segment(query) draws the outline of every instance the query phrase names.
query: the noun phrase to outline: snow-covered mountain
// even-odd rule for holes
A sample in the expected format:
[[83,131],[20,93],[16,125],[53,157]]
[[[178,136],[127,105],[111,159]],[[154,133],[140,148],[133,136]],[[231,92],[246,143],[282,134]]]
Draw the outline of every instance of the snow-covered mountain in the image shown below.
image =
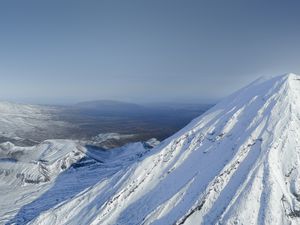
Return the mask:
[[[40,213],[64,204],[72,199],[74,199],[85,193],[90,193],[95,191],[94,186],[98,183],[107,182],[106,179],[119,172],[126,169],[131,163],[140,160],[146,153],[150,151],[150,147],[145,143],[138,142],[126,145],[120,148],[109,150],[110,151],[90,146],[84,146],[77,142],[69,140],[47,140],[35,146],[27,147],[19,147],[9,142],[0,144],[0,224],[26,224],[38,217]],[[93,196],[90,196],[88,202],[92,200]],[[77,222],[74,224],[83,224]]]
[[[146,224],[208,224],[300,224],[300,98],[300,76],[292,74],[269,78],[261,78],[231,95],[202,115],[194,120],[186,127],[150,151],[140,145],[108,152],[85,148],[72,142],[65,143],[47,142],[33,148],[42,150],[35,150],[33,156],[25,156],[34,149],[19,150],[15,147],[11,150],[10,146],[2,147],[3,161],[1,165],[2,176],[1,181],[0,208],[2,223],[13,224],[115,224],[125,225]],[[25,182],[27,177],[36,182]],[[68,162],[62,167],[63,162]]]

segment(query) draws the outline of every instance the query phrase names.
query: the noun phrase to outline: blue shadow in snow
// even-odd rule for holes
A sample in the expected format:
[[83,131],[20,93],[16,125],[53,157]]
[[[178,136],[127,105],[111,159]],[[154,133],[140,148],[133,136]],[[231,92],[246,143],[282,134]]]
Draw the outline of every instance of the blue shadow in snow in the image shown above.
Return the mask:
[[92,159],[88,157],[86,157],[75,163],[69,168],[60,174],[56,179],[52,187],[34,201],[22,207],[16,215],[11,220],[6,223],[6,225],[16,224],[17,225],[21,225],[26,224],[34,219],[38,216],[43,212],[48,210],[58,205],[68,199],[72,198],[84,190],[94,185],[106,177],[114,174],[119,170],[111,171],[103,170],[103,164],[100,162]]

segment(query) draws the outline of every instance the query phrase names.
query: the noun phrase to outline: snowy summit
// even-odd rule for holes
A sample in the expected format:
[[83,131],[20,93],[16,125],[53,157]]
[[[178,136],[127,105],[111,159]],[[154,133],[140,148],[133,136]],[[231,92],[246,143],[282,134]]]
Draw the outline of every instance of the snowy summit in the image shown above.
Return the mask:
[[[0,163],[10,165],[11,173],[0,172],[1,185],[12,190],[16,189],[26,194],[16,194],[13,202],[1,193],[0,200],[8,204],[1,203],[0,216],[4,224],[47,224],[87,224],[118,224],[122,225],[145,224],[167,225],[176,224],[206,224],[267,224],[271,225],[300,224],[300,104],[300,76],[293,74],[288,74],[280,76],[259,79],[231,95],[192,122],[180,131],[149,151],[142,148],[135,154],[117,158],[119,150],[115,152],[116,160],[111,160],[109,164],[101,163],[104,156],[95,151],[91,152],[69,142],[51,142],[51,148],[43,145],[38,148],[40,156],[35,158],[48,161],[29,162],[19,162],[19,157],[9,161],[9,152],[17,151],[1,148],[0,151],[6,151],[6,160]],[[53,149],[62,148],[65,143],[68,150],[52,153],[58,155],[51,162],[43,153]],[[42,174],[49,176],[49,180],[39,180],[40,173],[30,174],[33,167],[48,168]],[[19,179],[22,172],[28,177],[40,181],[36,183],[24,183],[13,181]],[[73,181],[72,191],[62,187],[61,176]],[[66,192],[69,198],[60,199],[62,194],[55,195],[55,189]],[[70,163],[79,159],[81,160],[77,167],[72,167]],[[15,202],[22,203],[17,211],[13,211]],[[18,149],[19,152],[33,151],[29,148]],[[85,156],[92,164],[82,162]],[[62,168],[61,164],[67,160],[66,166]],[[45,201],[52,201],[45,207]],[[27,195],[33,191],[34,197]],[[81,184],[82,178],[87,185]],[[35,192],[37,186],[41,192]],[[69,191],[77,194],[68,195]],[[92,180],[86,181],[90,175]],[[3,179],[6,175],[12,177]],[[31,167],[26,169],[27,163]],[[85,177],[84,170],[88,171]],[[61,162],[57,157],[62,157]]]

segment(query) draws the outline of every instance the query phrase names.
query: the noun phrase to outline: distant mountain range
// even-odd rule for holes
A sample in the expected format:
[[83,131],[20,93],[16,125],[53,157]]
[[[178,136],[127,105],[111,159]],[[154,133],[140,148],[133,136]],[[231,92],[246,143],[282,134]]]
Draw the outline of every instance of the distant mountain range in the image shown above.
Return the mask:
[[190,103],[174,103],[170,102],[160,103],[153,103],[137,104],[125,102],[109,100],[100,100],[96,101],[91,101],[81,102],[76,104],[72,106],[74,109],[81,110],[84,112],[92,111],[96,113],[115,115],[128,114],[138,116],[144,115],[148,115],[160,113],[168,113],[178,111],[189,112],[193,112],[197,111],[201,113],[204,110],[206,110],[212,106],[212,104]]
[[97,114],[98,113],[104,115],[115,115],[119,114],[120,115],[125,113],[126,114],[134,114],[145,113],[148,109],[149,108],[137,104],[118,101],[106,100],[100,100],[96,101],[90,101],[82,102],[78,103],[73,106],[75,109],[80,110],[83,112],[88,112],[86,113],[92,112]]
[[101,134],[110,133],[119,133],[123,138],[115,141],[118,146],[134,141],[146,140],[155,137],[161,140],[175,132],[187,123],[194,117],[204,112],[210,105],[202,105],[198,108],[193,109],[187,108],[173,108],[157,106],[149,106],[130,103],[106,100],[97,101],[83,102],[69,106],[50,106],[36,105],[20,104],[9,102],[0,102],[0,142],[9,141],[21,145],[33,144],[48,139],[70,139],[89,140]]

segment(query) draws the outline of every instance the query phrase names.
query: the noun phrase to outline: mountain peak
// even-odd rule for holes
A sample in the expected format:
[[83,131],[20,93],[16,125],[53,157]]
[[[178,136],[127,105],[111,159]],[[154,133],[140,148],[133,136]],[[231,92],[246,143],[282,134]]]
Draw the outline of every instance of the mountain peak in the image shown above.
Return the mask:
[[269,78],[261,78],[232,94],[198,118],[194,119],[191,123],[131,164],[121,166],[121,170],[102,180],[62,203],[46,210],[39,214],[34,220],[30,221],[31,224],[75,224],[79,221],[86,224],[120,224],[124,225],[139,224],[159,224],[163,225],[176,224],[260,224],[277,225],[300,224],[300,108],[299,104],[300,92],[300,77],[295,74],[287,74]]
[[300,222],[299,200],[300,192],[300,156],[299,152],[300,134],[300,111],[297,100],[299,98],[300,82],[296,74],[286,74],[280,76],[258,80],[236,92],[195,120],[179,132],[164,142],[130,172],[126,180],[99,212],[96,221],[117,224],[257,224],[295,224]]
[[292,73],[286,73],[285,76],[290,77],[295,77],[296,75],[296,77],[300,75],[297,75],[297,74],[290,72]]

